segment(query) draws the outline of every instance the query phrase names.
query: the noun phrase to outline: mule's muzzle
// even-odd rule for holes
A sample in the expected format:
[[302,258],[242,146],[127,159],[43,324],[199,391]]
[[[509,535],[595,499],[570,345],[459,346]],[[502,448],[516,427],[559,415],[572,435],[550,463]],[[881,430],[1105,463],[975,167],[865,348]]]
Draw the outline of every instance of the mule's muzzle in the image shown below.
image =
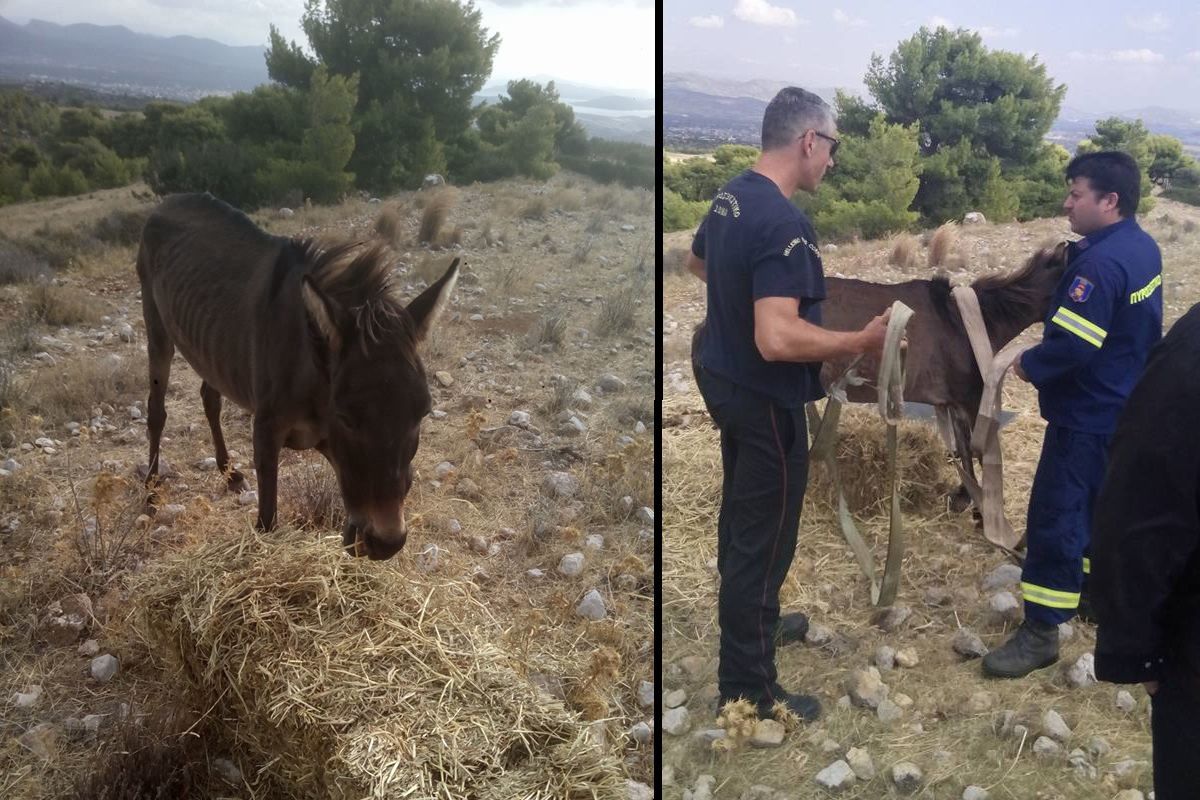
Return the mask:
[[404,547],[407,537],[407,532],[403,529],[389,536],[382,536],[375,533],[371,528],[348,522],[343,530],[343,545],[348,553],[357,557],[365,556],[372,560],[388,560]]

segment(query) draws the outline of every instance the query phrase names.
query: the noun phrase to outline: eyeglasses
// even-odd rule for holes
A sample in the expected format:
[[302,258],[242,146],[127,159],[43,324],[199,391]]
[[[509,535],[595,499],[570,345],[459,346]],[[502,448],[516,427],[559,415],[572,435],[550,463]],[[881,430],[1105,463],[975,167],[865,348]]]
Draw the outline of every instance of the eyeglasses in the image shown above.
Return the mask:
[[840,140],[814,130],[814,134],[819,137],[831,142],[830,153],[831,159],[835,156],[840,144]]

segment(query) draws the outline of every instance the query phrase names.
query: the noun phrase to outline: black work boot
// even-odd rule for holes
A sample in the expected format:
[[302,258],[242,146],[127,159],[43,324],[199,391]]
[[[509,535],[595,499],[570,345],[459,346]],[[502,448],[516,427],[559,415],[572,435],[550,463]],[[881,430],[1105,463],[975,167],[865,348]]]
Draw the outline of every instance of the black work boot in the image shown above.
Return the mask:
[[[774,699],[763,698],[756,702],[750,700],[756,707],[757,714],[759,719],[774,719],[774,707],[777,702],[783,702],[790,711],[795,714],[804,722],[813,722],[821,716],[821,706],[819,701],[815,696],[788,692],[778,685],[774,683],[772,695]],[[726,704],[740,698],[722,698],[718,702],[717,714],[720,714]]]
[[809,620],[803,612],[793,612],[781,615],[775,629],[774,639],[776,646],[783,646],[797,642],[803,642],[809,629]]
[[1058,626],[1026,619],[1006,643],[983,657],[982,668],[984,674],[995,677],[1016,678],[1022,677],[1033,671],[1054,664],[1059,659]]

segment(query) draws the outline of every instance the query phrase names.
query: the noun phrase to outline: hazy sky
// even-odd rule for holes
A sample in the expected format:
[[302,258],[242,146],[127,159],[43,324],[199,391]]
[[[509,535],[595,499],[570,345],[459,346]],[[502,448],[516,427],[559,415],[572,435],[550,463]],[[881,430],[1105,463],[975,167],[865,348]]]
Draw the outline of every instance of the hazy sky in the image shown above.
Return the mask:
[[[502,42],[494,64],[493,81],[542,75],[652,96],[656,88],[654,4],[647,0],[494,0],[477,2],[487,31],[500,33]],[[305,0],[52,0],[0,0],[0,15],[22,23],[31,17],[64,24],[80,22],[123,25],[135,31],[160,35],[186,34],[234,45],[267,44],[269,23],[273,23],[288,37],[307,44],[299,25]]]
[[964,3],[947,0],[834,0],[828,3],[785,0],[666,0],[664,7],[664,70],[689,71],[735,79],[759,78],[790,81],[802,86],[842,87],[865,92],[862,82],[873,52],[887,58],[899,42],[912,36],[921,25],[968,28],[980,32],[987,47],[1037,55],[1055,81],[1069,85],[1065,105],[1092,111],[1116,111],[1154,105],[1200,112],[1200,5],[1181,1],[1134,4],[1124,0],[1097,0],[1061,2],[1050,0],[1007,0],[1003,3]]

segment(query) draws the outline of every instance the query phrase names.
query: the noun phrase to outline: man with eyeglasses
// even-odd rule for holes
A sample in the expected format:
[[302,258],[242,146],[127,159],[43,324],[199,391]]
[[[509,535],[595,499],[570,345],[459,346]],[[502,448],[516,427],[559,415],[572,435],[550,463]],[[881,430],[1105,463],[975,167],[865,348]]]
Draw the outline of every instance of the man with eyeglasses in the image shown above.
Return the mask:
[[821,361],[881,350],[887,327],[886,312],[857,332],[835,332],[820,327],[820,302],[825,296],[821,257],[812,223],[789,199],[798,190],[815,191],[833,162],[839,144],[833,110],[821,98],[798,87],[781,89],[765,110],[762,126],[762,154],[753,167],[730,180],[717,193],[694,238],[687,269],[707,284],[707,319],[694,345],[697,380],[706,405],[721,434],[723,481],[718,530],[720,656],[718,672],[721,705],[742,697],[755,705],[761,718],[770,717],[779,703],[808,722],[820,716],[820,703],[814,696],[786,691],[777,681],[775,644],[802,639],[808,623],[801,613],[780,616],[779,592],[793,559],[808,469],[808,441],[804,404],[824,396],[819,377]]

